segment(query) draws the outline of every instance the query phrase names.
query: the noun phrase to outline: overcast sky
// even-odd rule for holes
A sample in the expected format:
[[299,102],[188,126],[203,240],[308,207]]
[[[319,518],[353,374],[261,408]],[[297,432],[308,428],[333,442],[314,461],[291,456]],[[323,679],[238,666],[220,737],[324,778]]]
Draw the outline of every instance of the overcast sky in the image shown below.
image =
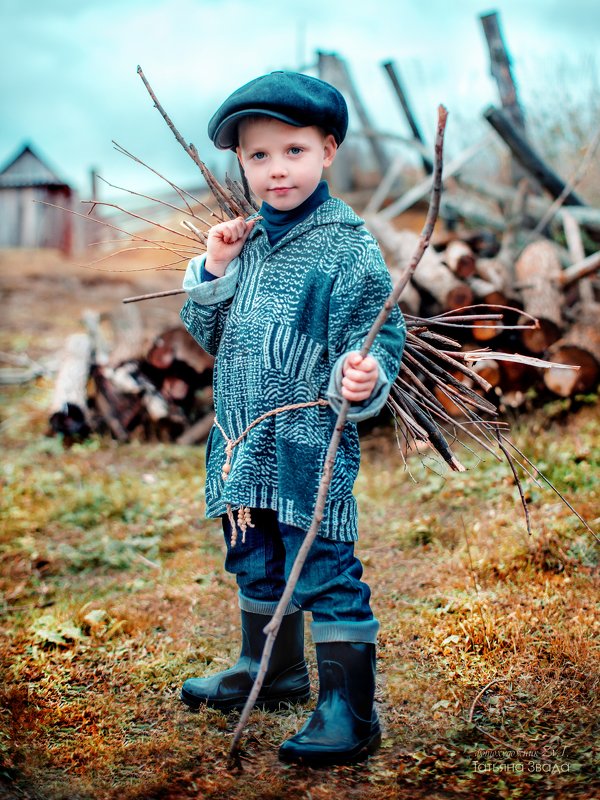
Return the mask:
[[0,166],[28,140],[64,178],[89,197],[88,171],[93,165],[110,181],[146,191],[157,182],[111,148],[113,139],[183,186],[196,183],[196,169],[160,118],[135,71],[140,63],[157,94],[185,138],[194,142],[209,165],[214,164],[214,151],[206,135],[207,121],[218,105],[237,86],[272,69],[295,69],[314,62],[317,49],[344,55],[375,123],[386,130],[407,131],[380,63],[395,60],[425,133],[433,130],[438,102],[450,108],[449,143],[471,141],[466,121],[478,119],[482,109],[497,98],[495,85],[489,75],[489,58],[478,15],[497,9],[524,102],[543,91],[551,96],[558,82],[579,76],[587,87],[600,82],[600,0],[499,0],[490,6],[476,0],[299,0],[293,3],[267,0],[0,0],[2,36],[0,82]]

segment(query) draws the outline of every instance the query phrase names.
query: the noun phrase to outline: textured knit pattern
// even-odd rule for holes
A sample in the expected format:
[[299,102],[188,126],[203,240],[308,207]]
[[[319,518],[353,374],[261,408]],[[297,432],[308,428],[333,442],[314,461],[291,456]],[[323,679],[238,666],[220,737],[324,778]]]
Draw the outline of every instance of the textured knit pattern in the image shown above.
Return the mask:
[[[260,225],[256,225],[236,262],[229,265],[226,277],[199,285],[200,266],[192,261],[183,284],[190,296],[182,310],[181,319],[196,341],[216,358],[214,377],[214,400],[218,421],[233,440],[258,416],[277,407],[326,397],[331,375],[350,351],[358,350],[391,289],[391,282],[377,243],[363,225],[363,221],[342,201],[332,197],[272,247]],[[281,522],[307,530],[311,521],[323,463],[336,418],[333,408],[320,406],[280,413],[257,424],[234,450],[229,477],[224,483],[220,474],[226,457],[223,435],[213,426],[207,445],[206,515],[211,518],[225,514],[226,504],[275,509]],[[360,455],[356,425],[349,421],[342,436],[319,535],[349,542],[357,538],[357,511],[352,489],[358,471]],[[395,308],[371,350],[386,380],[380,381],[371,400],[354,408],[355,418],[379,411],[398,370],[406,333],[401,312]]]

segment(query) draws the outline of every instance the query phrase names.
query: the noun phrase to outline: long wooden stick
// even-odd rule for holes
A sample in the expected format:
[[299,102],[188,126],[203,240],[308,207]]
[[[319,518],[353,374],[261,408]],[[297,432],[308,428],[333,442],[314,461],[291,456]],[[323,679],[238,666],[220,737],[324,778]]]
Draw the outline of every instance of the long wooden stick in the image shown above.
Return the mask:
[[[264,629],[266,639],[257,676],[234,733],[229,755],[232,760],[237,756],[241,737],[264,682],[273,646],[283,618],[284,612],[291,599],[310,548],[318,533],[323,516],[327,496],[332,476],[334,463],[350,405],[349,401],[343,400],[326,455],[311,525],[298,552],[284,590],[273,617]],[[444,133],[447,119],[447,111],[443,106],[439,106],[435,152],[435,168],[432,193],[427,218],[414,254],[383,306],[365,339],[360,352],[361,356],[366,357],[376,337],[392,311],[396,306],[400,295],[420,261],[429,243],[438,214],[441,195]]]

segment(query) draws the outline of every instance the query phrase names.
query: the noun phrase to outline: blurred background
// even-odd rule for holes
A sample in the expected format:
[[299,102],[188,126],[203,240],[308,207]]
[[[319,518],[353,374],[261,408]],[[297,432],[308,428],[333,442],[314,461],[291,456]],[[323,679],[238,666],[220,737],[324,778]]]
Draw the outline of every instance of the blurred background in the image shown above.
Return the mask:
[[27,143],[83,197],[91,197],[90,170],[94,167],[106,179],[142,191],[156,188],[156,178],[113,150],[113,139],[183,186],[198,185],[195,167],[166,128],[135,71],[139,63],[185,140],[194,142],[208,165],[217,171],[226,167],[225,155],[216,154],[205,133],[208,119],[224,98],[241,84],[272,69],[309,69],[317,63],[316,51],[335,52],[345,60],[375,128],[409,134],[406,122],[381,65],[394,60],[427,143],[431,144],[439,102],[450,109],[446,151],[450,157],[490,129],[481,118],[482,109],[497,99],[497,88],[490,74],[488,49],[478,16],[492,10],[498,10],[532,139],[552,158],[560,148],[578,148],[600,116],[600,4],[592,0],[498,0],[491,9],[480,0],[465,0],[453,4],[437,0],[382,0],[372,3],[308,0],[287,5],[273,0],[251,3],[232,0],[131,0],[28,2],[1,0],[3,68],[0,72],[0,170]]

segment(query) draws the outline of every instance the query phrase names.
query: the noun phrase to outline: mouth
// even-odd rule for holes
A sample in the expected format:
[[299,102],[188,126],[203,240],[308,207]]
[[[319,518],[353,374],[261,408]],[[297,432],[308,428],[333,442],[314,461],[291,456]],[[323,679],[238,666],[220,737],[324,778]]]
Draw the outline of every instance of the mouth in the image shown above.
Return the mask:
[[281,196],[285,195],[293,189],[293,187],[272,187],[272,188],[268,190],[276,195]]

